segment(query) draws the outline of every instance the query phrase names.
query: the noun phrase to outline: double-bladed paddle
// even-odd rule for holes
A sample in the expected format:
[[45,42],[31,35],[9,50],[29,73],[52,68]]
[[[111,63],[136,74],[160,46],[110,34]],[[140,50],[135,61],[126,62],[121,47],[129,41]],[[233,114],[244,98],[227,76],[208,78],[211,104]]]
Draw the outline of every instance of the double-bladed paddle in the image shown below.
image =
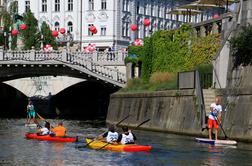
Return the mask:
[[[93,139],[93,140],[86,144],[87,145],[76,147],[79,148],[84,148],[91,144],[93,142],[99,137],[97,135],[97,137]],[[130,116],[130,114],[125,117],[114,126],[117,126],[125,120]],[[103,133],[101,134],[103,134],[107,132],[107,131]]]
[[[148,119],[144,121],[137,126],[133,129],[131,130],[135,130],[136,129],[147,122],[151,120],[149,119]],[[99,148],[95,150],[100,150],[104,148],[110,144],[111,143],[108,143],[106,144],[100,148]]]

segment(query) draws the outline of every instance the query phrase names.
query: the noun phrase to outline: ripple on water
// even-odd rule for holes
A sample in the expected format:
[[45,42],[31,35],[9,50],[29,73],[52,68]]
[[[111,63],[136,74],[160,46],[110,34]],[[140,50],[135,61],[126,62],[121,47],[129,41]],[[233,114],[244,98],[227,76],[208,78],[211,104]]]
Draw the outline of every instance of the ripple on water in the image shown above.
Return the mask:
[[[87,148],[74,148],[78,145],[83,145],[83,143],[59,143],[24,139],[25,129],[24,125],[25,119],[0,119],[0,165],[20,165],[25,166],[36,165],[63,166],[80,165],[91,166],[95,165],[100,166],[154,166],[161,166],[200,165],[213,166],[219,165],[223,166],[238,165],[252,165],[252,145],[240,143],[237,148],[225,147],[211,146],[207,144],[202,144],[196,143],[192,137],[182,136],[160,133],[141,131],[135,131],[139,144],[149,144],[153,146],[152,152],[146,153],[142,152],[136,153],[125,153],[113,152],[102,150],[98,151]],[[78,135],[84,138],[90,135],[94,137],[106,130],[104,123],[99,122],[97,125],[92,121],[77,121],[65,120],[64,124],[68,130],[68,134],[74,136]],[[48,120],[55,126],[59,120]]]

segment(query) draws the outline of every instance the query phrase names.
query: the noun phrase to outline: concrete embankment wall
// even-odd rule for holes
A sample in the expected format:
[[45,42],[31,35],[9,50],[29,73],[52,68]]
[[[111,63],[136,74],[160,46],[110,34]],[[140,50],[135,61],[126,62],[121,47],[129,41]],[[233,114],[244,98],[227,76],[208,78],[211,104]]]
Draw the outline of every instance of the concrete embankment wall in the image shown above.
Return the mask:
[[[126,117],[129,113],[131,116],[121,125],[136,126],[148,118],[152,119],[148,123],[144,124],[141,128],[146,130],[166,132],[199,136],[207,136],[207,130],[201,131],[200,118],[200,114],[198,108],[197,101],[193,90],[183,90],[177,91],[170,91],[147,93],[116,93],[111,95],[107,118],[107,123],[115,123]],[[252,88],[234,88],[232,89],[224,89],[216,90],[216,95],[220,95],[222,98],[223,113],[222,120],[222,124],[227,136],[231,139],[235,139],[239,141],[252,142]],[[223,131],[219,127],[219,136],[224,137]],[[207,105],[205,109],[209,109]]]
[[124,125],[132,126],[132,127],[136,126],[148,118],[152,119],[148,122],[140,127],[143,129],[155,131],[170,132],[182,134],[197,135],[202,135],[200,121],[200,113],[198,109],[197,102],[196,98],[194,94],[194,90],[171,90],[173,91],[168,91],[148,93],[116,93],[111,95],[109,107],[106,122],[109,123],[115,123],[126,117],[129,113],[131,116],[121,124]]

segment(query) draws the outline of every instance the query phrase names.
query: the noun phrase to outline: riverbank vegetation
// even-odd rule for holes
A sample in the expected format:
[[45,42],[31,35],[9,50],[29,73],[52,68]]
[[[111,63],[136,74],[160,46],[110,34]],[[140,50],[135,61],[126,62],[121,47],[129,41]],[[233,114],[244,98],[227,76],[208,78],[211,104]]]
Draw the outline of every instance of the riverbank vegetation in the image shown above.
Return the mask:
[[231,54],[234,58],[233,59],[235,68],[241,65],[244,66],[251,65],[252,63],[252,42],[252,26],[250,25],[246,27],[243,27],[240,33],[236,36],[231,38],[230,42],[231,50]]
[[[197,34],[191,26],[187,25],[183,25],[181,28],[174,30],[163,30],[155,32],[151,37],[144,39],[144,46],[141,47],[137,46],[129,46],[129,58],[126,59],[126,63],[131,62],[137,66],[141,67],[141,77],[129,80],[126,88],[122,89],[122,91],[140,91],[149,90],[153,91],[160,90],[176,89],[177,73],[183,71],[189,71],[201,68],[203,73],[205,69],[208,70],[211,65],[211,61],[217,52],[220,46],[220,34],[211,34],[205,37],[198,37]],[[159,82],[152,79],[156,80],[160,78]],[[142,64],[141,66],[138,64]]]

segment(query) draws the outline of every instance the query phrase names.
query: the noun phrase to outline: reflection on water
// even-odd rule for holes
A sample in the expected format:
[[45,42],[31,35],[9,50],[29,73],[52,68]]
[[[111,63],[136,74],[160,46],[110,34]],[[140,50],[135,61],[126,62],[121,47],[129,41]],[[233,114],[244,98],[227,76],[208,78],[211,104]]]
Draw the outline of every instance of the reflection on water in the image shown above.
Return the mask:
[[[95,165],[102,166],[114,166],[118,165],[127,166],[164,166],[169,165],[173,166],[188,165],[224,166],[243,165],[252,165],[252,145],[239,143],[237,147],[221,146],[214,146],[195,142],[193,137],[191,137],[168,134],[142,131],[135,131],[136,136],[137,134],[139,144],[150,144],[153,148],[151,152],[147,153],[143,152],[133,153],[123,153],[106,151],[102,150],[98,151],[86,148],[74,148],[79,145],[83,145],[83,143],[60,143],[32,140],[27,140],[24,138],[25,130],[24,124],[25,120],[23,119],[18,120],[14,119],[0,119],[0,165],[47,165],[51,166],[80,165],[91,166]],[[82,138],[93,136],[94,138],[98,134],[104,132],[104,123],[95,123],[88,121],[64,121],[64,124],[68,130],[68,135],[74,136],[78,135]],[[57,120],[50,120],[54,126],[57,124]]]

